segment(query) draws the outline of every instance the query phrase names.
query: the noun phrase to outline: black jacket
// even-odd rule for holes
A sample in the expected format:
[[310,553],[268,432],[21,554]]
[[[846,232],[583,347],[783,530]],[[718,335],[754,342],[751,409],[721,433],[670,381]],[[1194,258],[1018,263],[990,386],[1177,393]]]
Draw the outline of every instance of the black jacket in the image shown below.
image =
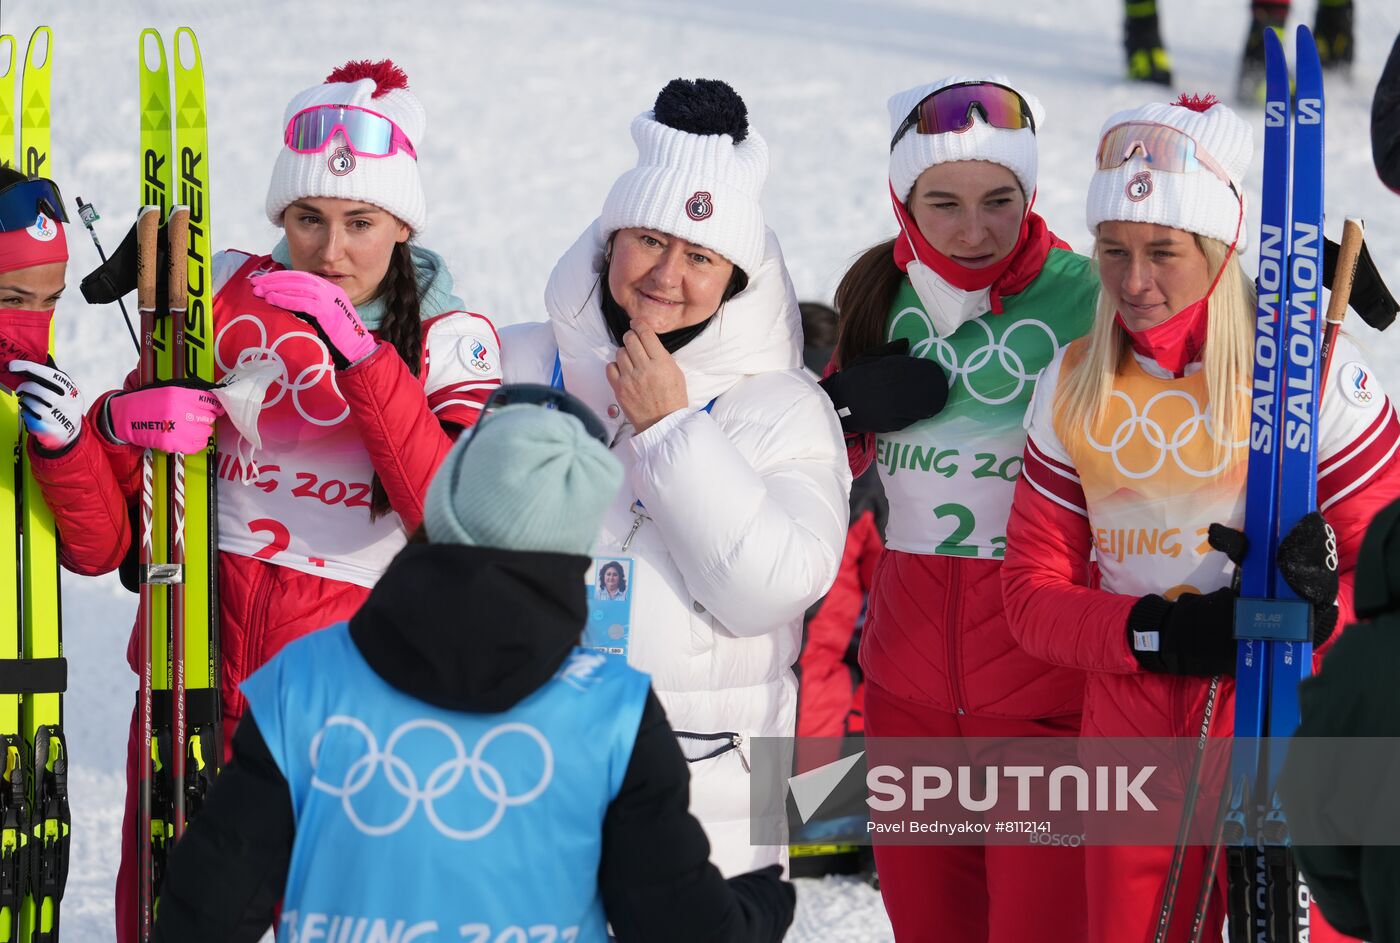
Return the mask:
[[[448,545],[410,545],[397,556],[349,627],[352,640],[375,672],[395,688],[436,706],[469,712],[504,713],[552,677],[576,643],[586,619],[585,558]],[[781,940],[794,915],[795,893],[774,867],[724,880],[709,860],[709,846],[700,824],[688,813],[688,769],[655,693],[649,693],[624,781],[605,817],[598,879],[608,919],[618,940],[725,943]],[[257,941],[270,925],[286,879],[295,830],[289,789],[249,712],[234,735],[232,759],[219,776],[205,806],[172,853],[160,897],[155,939],[162,941]]]
[[[1400,500],[1380,511],[1368,531],[1359,554],[1355,579],[1356,615],[1370,621],[1347,627],[1331,647],[1318,674],[1300,687],[1302,721],[1295,736],[1313,738],[1391,738],[1389,744],[1400,744]],[[1393,836],[1396,826],[1395,802],[1400,793],[1400,752],[1394,745],[1376,751],[1372,740],[1364,748],[1339,743],[1330,762],[1319,763],[1320,750],[1291,751],[1280,784],[1285,812],[1295,834],[1354,834],[1363,840],[1381,829]],[[1356,844],[1294,846],[1295,856],[1327,921],[1343,933],[1377,943],[1400,943],[1400,846]]]

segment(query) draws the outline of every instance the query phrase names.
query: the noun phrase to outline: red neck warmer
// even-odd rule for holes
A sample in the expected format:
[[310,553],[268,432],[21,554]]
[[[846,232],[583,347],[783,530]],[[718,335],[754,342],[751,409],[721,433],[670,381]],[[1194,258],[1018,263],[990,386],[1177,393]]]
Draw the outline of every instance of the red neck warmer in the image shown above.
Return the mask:
[[917,259],[954,287],[964,291],[978,291],[990,287],[990,309],[995,315],[1003,311],[1002,297],[1018,294],[1038,276],[1051,248],[1070,249],[1069,245],[1050,232],[1043,219],[1028,208],[1019,233],[1016,249],[1005,258],[990,266],[974,269],[961,265],[936,250],[928,243],[910,214],[891,188],[891,200],[902,231],[894,244],[894,259],[900,271],[907,271],[908,264]]
[[1120,313],[1115,313],[1116,322],[1127,334],[1135,351],[1140,355],[1151,359],[1178,378],[1184,375],[1185,367],[1199,358],[1204,346],[1207,330],[1208,295],[1154,326],[1138,332],[1129,328]]
[[1160,323],[1141,331],[1134,331],[1128,327],[1120,312],[1115,312],[1115,319],[1129,337],[1134,350],[1142,356],[1150,358],[1179,378],[1184,375],[1185,367],[1199,358],[1205,344],[1208,324],[1208,302],[1235,249],[1233,241],[1227,251],[1224,261],[1203,297]]

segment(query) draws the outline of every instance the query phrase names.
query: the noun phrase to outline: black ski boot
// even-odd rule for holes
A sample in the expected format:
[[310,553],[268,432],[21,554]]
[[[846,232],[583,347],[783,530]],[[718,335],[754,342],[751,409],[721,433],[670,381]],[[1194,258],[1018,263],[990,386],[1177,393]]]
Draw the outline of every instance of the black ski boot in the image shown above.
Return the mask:
[[1264,29],[1273,29],[1282,40],[1288,13],[1288,4],[1254,3],[1251,10],[1251,20],[1242,59],[1237,96],[1242,103],[1262,106],[1266,92],[1265,74]]
[[1350,76],[1354,51],[1354,0],[1318,0],[1313,31],[1323,70],[1346,77]]
[[1132,80],[1148,82],[1168,86],[1172,85],[1172,76],[1170,60],[1161,39],[1155,0],[1129,0],[1126,4],[1126,16],[1124,35],[1128,77]]

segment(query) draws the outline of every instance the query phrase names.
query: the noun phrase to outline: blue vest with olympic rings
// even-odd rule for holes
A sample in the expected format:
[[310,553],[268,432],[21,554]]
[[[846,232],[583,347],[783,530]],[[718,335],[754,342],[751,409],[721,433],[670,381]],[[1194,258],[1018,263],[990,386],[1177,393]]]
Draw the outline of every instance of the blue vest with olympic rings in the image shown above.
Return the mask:
[[606,920],[597,883],[604,816],[624,780],[649,687],[649,678],[618,659],[577,647],[552,679],[504,714],[473,714],[441,709],[396,690],[371,670],[352,641],[344,622],[294,641],[242,685],[263,738],[289,786],[296,828],[277,939],[283,943],[354,941],[512,943],[605,943]]

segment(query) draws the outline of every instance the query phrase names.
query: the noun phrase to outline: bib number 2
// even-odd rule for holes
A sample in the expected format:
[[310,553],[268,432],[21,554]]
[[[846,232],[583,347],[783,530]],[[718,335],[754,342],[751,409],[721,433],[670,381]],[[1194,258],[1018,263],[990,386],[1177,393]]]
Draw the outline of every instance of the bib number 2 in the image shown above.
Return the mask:
[[[973,534],[976,527],[976,519],[974,513],[964,505],[953,503],[946,503],[933,508],[933,512],[940,520],[951,519],[954,525],[951,533],[935,547],[934,554],[964,557],[976,557],[980,555],[978,546],[964,542]],[[1005,536],[995,536],[989,542],[993,548],[991,557],[997,560],[1004,557],[1006,540]]]

